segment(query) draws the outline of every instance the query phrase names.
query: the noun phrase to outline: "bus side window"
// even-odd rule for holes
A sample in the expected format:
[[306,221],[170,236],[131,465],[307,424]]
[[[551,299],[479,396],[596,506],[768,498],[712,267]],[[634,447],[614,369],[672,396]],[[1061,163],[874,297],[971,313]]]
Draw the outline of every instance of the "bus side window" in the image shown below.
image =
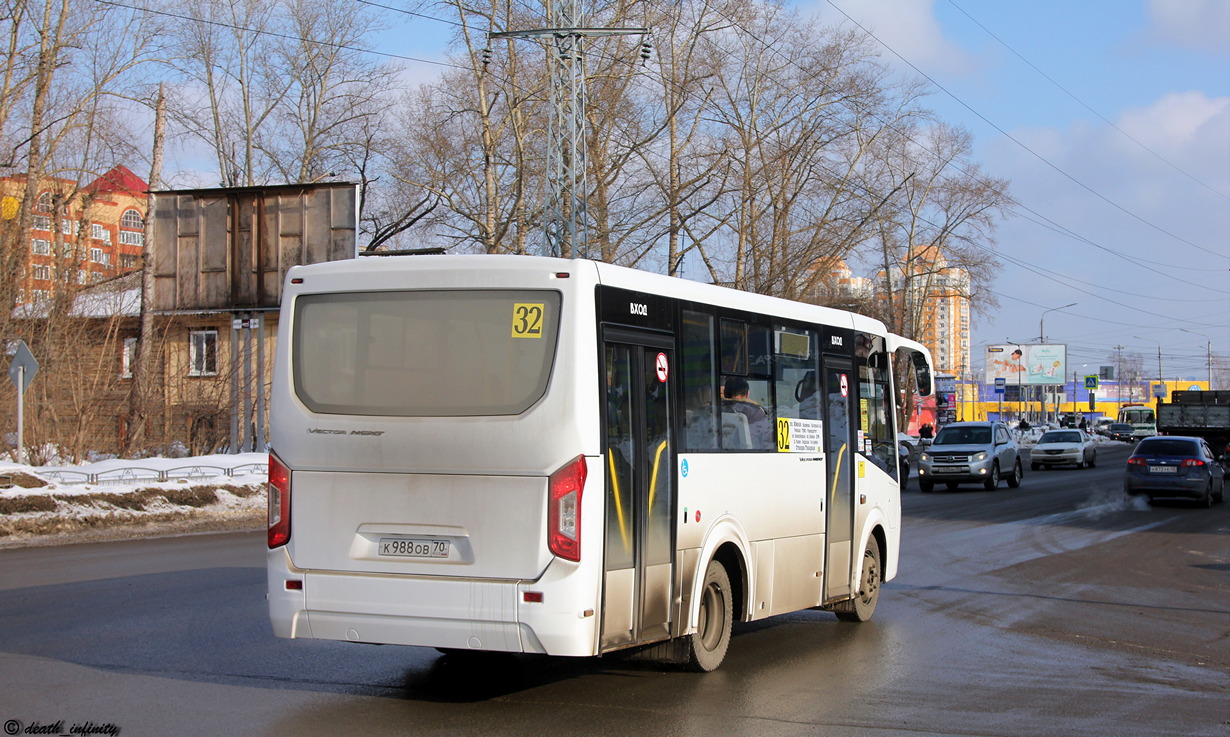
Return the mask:
[[721,319],[721,373],[726,374],[746,374],[748,370],[747,324],[739,320]]
[[815,332],[776,326],[776,332],[778,348],[775,353],[774,364],[776,391],[776,408],[778,417],[820,420],[821,405],[813,347],[819,345]]
[[865,333],[859,337],[858,362],[859,369],[858,401],[860,428],[864,446],[860,450],[878,467],[890,474],[893,478],[897,477],[896,445],[893,430],[893,411],[892,398],[889,388],[889,374],[891,364],[882,339]]
[[723,377],[722,415],[724,448],[728,450],[766,450],[774,447],[773,423],[775,418],[770,401],[770,382],[762,379],[748,379],[738,376]]
[[714,344],[714,317],[706,313],[684,310],[682,314],[682,334],[681,339],[683,399],[684,405],[684,448],[690,451],[719,449],[719,439],[721,431],[718,420],[718,391]]
[[[774,392],[771,341],[772,333],[767,326],[751,324],[741,320],[723,318],[721,322],[721,376],[723,393],[721,410],[722,446],[723,450],[769,450],[775,447],[773,427],[776,417]],[[730,387],[738,387],[732,391],[726,391]]]

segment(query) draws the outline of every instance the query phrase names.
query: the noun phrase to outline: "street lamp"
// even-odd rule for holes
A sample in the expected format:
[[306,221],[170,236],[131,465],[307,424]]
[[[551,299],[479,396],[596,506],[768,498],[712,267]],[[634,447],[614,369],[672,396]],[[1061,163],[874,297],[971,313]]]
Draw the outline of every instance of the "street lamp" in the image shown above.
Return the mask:
[[1045,343],[1046,341],[1044,326],[1044,322],[1045,316],[1048,312],[1066,309],[1076,305],[1078,303],[1072,303],[1064,306],[1044,310],[1040,318],[1040,335],[1039,339],[1041,343]]
[[1181,331],[1207,338],[1206,339],[1206,354],[1208,374],[1208,386],[1209,390],[1213,390],[1213,382],[1211,354],[1211,338],[1203,333],[1183,328],[1179,328]]
[[[1046,340],[1044,325],[1044,320],[1047,313],[1054,311],[1066,309],[1076,305],[1078,303],[1071,303],[1060,307],[1045,309],[1040,317],[1039,342],[1045,344]],[[1045,416],[1045,393],[1043,393],[1041,399],[1040,405],[1042,406],[1041,414]],[[1058,415],[1058,406],[1055,411]]]

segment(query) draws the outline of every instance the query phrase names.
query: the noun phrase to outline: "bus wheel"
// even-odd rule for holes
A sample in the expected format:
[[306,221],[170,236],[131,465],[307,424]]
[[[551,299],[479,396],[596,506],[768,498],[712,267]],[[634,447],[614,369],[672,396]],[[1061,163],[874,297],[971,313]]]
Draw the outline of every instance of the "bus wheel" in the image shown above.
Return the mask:
[[688,637],[688,669],[699,672],[714,671],[722,662],[727,651],[731,636],[733,614],[730,581],[724,566],[714,559],[709,563],[701,592],[696,632]]
[[877,540],[872,536],[868,541],[862,560],[862,570],[859,583],[859,590],[854,598],[833,605],[833,610],[839,620],[850,622],[864,622],[870,620],[876,608],[882,579],[881,554]]

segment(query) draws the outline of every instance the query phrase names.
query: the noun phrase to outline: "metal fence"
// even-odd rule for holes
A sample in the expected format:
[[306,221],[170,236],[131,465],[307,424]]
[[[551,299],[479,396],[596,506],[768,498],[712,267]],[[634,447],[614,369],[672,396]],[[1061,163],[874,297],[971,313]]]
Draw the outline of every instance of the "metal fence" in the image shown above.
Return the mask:
[[[115,468],[97,472],[90,472],[68,469],[38,470],[38,475],[46,479],[69,485],[93,484],[98,485],[117,485],[138,482],[160,482],[186,480],[205,480],[221,477],[267,476],[269,464],[258,462],[229,467],[201,464],[193,464],[167,469],[157,469],[138,466]],[[6,480],[0,475],[0,486]]]

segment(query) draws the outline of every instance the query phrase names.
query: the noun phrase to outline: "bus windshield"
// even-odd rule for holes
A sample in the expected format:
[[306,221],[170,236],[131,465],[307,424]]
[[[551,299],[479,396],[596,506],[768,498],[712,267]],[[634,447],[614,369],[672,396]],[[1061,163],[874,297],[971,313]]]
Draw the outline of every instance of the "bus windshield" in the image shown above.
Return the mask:
[[292,337],[295,394],[313,413],[390,416],[488,416],[521,414],[545,393],[555,352],[561,297],[554,291],[479,290],[336,293],[305,295],[296,301]]
[[1120,414],[1120,421],[1133,424],[1150,424],[1154,422],[1154,413],[1152,409],[1123,409]]

